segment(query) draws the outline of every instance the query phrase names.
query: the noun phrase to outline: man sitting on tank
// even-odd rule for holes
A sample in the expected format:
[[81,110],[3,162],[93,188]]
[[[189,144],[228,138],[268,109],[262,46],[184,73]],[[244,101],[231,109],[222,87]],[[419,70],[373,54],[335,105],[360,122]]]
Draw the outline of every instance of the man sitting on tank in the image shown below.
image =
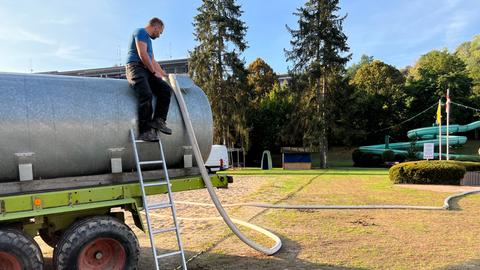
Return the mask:
[[[152,18],[144,28],[139,28],[134,31],[132,35],[127,54],[126,76],[129,83],[138,98],[138,126],[140,135],[137,139],[148,141],[158,141],[158,135],[156,130],[169,135],[173,132],[167,127],[166,121],[169,108],[172,88],[161,78],[166,78],[167,74],[160,66],[155,59],[153,54],[152,41],[157,38],[163,33],[164,27],[163,21],[157,18]],[[157,98],[154,112],[153,109],[153,94]]]

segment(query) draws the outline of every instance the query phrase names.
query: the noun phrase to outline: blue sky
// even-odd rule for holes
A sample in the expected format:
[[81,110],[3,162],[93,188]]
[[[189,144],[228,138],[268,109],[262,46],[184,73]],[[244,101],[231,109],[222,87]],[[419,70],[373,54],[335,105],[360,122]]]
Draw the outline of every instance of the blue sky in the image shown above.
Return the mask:
[[[157,16],[164,20],[166,28],[161,38],[154,41],[154,50],[157,60],[184,58],[195,45],[192,22],[201,0],[149,1],[103,0],[62,1],[58,0],[29,1],[19,0],[0,0],[0,71],[17,72],[34,72],[93,68],[124,64],[126,49],[131,32],[138,27],[143,27],[150,17]],[[419,0],[415,1],[397,0],[340,0],[341,14],[349,14],[343,25],[353,57],[352,61],[356,63],[362,54],[371,55],[378,59],[401,68],[413,64],[419,56],[433,49],[447,48],[453,50],[461,43],[480,33],[480,0]],[[247,64],[259,56],[269,63],[278,74],[286,72],[289,64],[285,62],[284,48],[289,49],[290,34],[286,31],[285,24],[295,28],[297,19],[292,13],[306,1],[296,0],[238,0],[244,12],[242,19],[249,27],[246,38],[249,46],[244,55]]]

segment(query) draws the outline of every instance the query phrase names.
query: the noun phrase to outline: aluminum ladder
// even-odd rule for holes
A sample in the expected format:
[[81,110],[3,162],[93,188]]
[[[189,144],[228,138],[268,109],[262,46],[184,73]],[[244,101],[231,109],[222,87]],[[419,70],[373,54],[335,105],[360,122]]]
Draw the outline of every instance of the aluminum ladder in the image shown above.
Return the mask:
[[[141,161],[139,157],[137,146],[138,143],[148,143],[145,141],[136,139],[135,134],[133,129],[130,129],[130,134],[138,176],[142,193],[142,197],[147,223],[150,242],[155,262],[156,270],[160,270],[159,265],[159,260],[166,257],[180,255],[183,269],[187,270],[185,255],[180,235],[179,225],[178,224],[176,210],[172,193],[171,186],[166,163],[162,144],[159,138],[158,144],[160,152],[160,160]],[[171,252],[158,255],[157,252],[154,235],[163,233],[172,232],[175,231],[178,245],[178,251]],[[171,210],[174,227],[168,228],[152,228],[150,213],[150,210],[163,209],[166,208],[170,208]],[[162,164],[162,168],[165,176],[165,180],[144,183],[142,172],[142,165],[151,165],[154,164]],[[159,186],[167,185],[168,201],[154,204],[148,204],[147,195],[144,187]]]

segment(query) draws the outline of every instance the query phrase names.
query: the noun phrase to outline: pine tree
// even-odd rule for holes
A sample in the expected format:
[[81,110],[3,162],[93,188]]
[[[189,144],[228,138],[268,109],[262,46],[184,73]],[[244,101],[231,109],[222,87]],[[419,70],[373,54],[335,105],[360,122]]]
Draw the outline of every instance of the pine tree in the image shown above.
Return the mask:
[[331,88],[339,74],[344,73],[346,64],[352,55],[346,55],[349,49],[346,36],[342,31],[342,24],[346,16],[341,17],[337,15],[339,0],[310,0],[302,7],[298,8],[294,15],[298,16],[299,29],[295,30],[287,27],[292,36],[290,51],[286,51],[287,60],[294,63],[293,72],[306,72],[308,76],[309,86],[303,94],[303,108],[308,115],[304,115],[304,144],[321,151],[321,167],[326,169],[328,143],[327,139],[328,113],[325,100]]
[[230,147],[236,142],[243,146],[248,146],[248,130],[246,125],[245,108],[244,104],[248,102],[246,87],[247,74],[244,61],[239,55],[248,47],[244,39],[247,28],[244,22],[240,20],[242,12],[239,5],[233,0],[203,0],[202,5],[197,9],[198,13],[194,18],[194,35],[198,44],[190,54],[189,72],[194,80],[206,93],[211,104],[214,122],[214,143],[225,143]]

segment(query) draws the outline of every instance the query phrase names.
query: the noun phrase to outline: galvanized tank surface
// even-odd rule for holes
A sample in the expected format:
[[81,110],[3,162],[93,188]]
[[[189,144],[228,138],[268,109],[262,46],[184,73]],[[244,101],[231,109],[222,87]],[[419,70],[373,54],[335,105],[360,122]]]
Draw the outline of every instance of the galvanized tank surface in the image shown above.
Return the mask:
[[[133,91],[125,80],[29,74],[0,73],[0,181],[17,181],[19,177],[19,163],[32,163],[34,179],[39,179],[98,174],[111,172],[111,158],[122,158],[123,171],[132,171],[135,167],[129,135],[129,130],[137,127],[137,101]],[[204,160],[208,157],[212,143],[213,129],[212,114],[209,102],[203,91],[186,76],[180,76],[179,83],[184,95]],[[168,126],[173,129],[173,135],[161,135],[168,167],[183,167],[184,146],[189,146],[188,139],[175,96],[173,92],[167,122]],[[159,160],[158,144],[152,143],[140,144],[141,160]]]

